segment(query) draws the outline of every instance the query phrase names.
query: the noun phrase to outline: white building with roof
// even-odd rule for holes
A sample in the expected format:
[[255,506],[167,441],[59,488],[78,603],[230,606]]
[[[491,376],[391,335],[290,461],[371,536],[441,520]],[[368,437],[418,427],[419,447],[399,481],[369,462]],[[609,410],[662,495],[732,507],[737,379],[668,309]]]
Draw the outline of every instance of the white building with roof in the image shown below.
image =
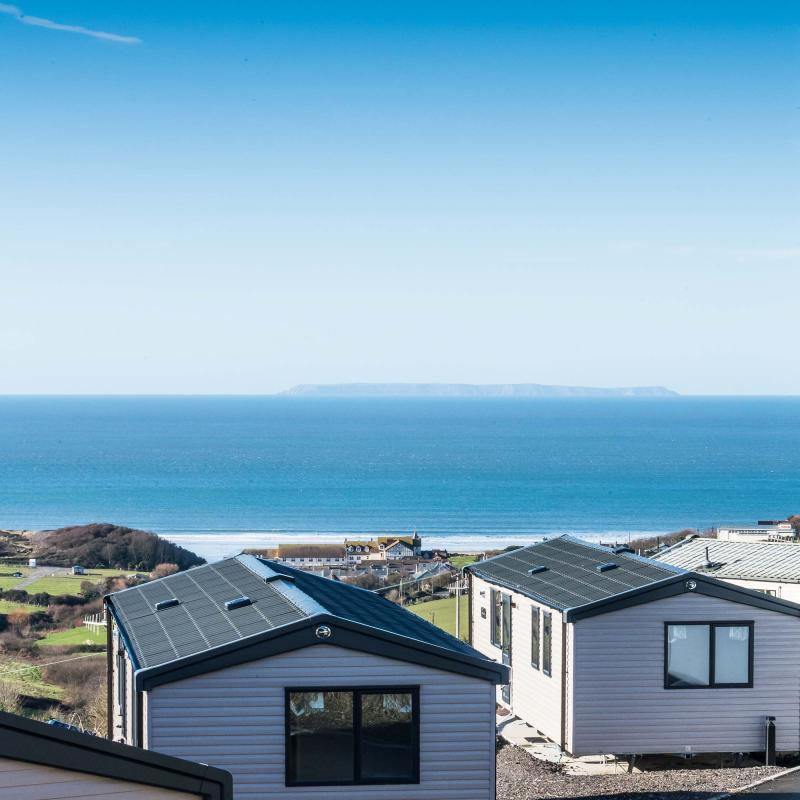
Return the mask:
[[764,751],[766,743],[765,717],[775,717],[778,751],[800,750],[800,702],[796,658],[800,648],[800,605],[720,580],[707,574],[636,555],[626,548],[606,548],[564,535],[469,565],[466,569],[470,585],[469,639],[476,649],[510,667],[510,681],[498,691],[498,702],[567,752],[578,756],[596,754],[731,753]]
[[722,541],[708,538],[690,537],[660,552],[655,558],[659,561],[688,570],[709,575],[729,583],[794,602],[800,602],[800,544],[791,542],[749,541]]
[[755,542],[762,541],[778,541],[792,539],[796,537],[793,527],[788,521],[770,521],[768,522],[760,522],[754,526],[748,526],[726,525],[716,528],[716,537],[723,541]]

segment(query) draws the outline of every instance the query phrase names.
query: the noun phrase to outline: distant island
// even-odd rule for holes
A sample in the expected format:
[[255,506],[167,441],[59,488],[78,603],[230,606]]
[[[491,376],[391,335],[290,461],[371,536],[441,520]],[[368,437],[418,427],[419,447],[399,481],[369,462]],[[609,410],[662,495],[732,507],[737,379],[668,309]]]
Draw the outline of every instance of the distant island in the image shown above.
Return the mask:
[[279,393],[283,396],[304,397],[328,397],[353,398],[358,397],[435,398],[544,398],[583,397],[596,398],[633,397],[677,397],[678,393],[661,386],[612,388],[548,385],[528,383],[520,384],[460,384],[438,383],[350,383],[346,384],[301,384]]

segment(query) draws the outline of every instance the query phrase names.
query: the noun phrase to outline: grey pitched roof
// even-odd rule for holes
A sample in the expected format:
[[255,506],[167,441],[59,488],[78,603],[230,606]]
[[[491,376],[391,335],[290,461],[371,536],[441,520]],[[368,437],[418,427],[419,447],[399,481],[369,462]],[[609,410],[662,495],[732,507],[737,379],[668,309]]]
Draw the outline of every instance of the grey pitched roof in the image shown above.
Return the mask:
[[[307,613],[276,588],[246,566],[242,559],[233,558],[201,566],[110,595],[120,626],[128,638],[133,656],[139,668],[155,666],[238,640],[307,617]],[[253,604],[231,610],[226,609],[225,603],[243,596],[249,597]],[[177,605],[157,610],[156,603],[177,599]]]
[[[562,610],[575,609],[683,575],[685,571],[672,565],[657,563],[629,552],[616,552],[612,548],[593,544],[568,536],[561,536],[496,556],[468,567],[470,572],[489,581],[519,592],[555,609]],[[612,564],[612,568],[601,571],[597,567]]]
[[476,651],[470,646],[411,612],[373,592],[338,581],[325,578],[278,563],[268,562],[271,569],[292,577],[295,586],[335,616],[355,622],[365,622],[371,626],[405,637],[466,654],[475,655]]
[[[149,794],[148,787],[156,787],[167,790],[171,798],[176,790],[182,798],[191,795],[208,800],[231,800],[233,796],[233,782],[230,773],[220,769],[116,742],[97,736],[60,728],[5,712],[0,712],[0,753],[4,760],[11,759],[139,784],[139,792],[121,792],[120,797],[132,797]],[[35,797],[54,796],[46,787],[41,787]],[[19,786],[16,794],[20,797],[34,797]],[[56,795],[63,797],[73,794],[62,784],[65,788]],[[14,789],[2,792],[2,796],[14,796]]]
[[[317,618],[347,621],[410,646],[426,645],[449,657],[481,663],[481,669],[494,669],[496,665],[464,643],[412,613],[370,591],[248,555],[239,556],[199,567],[109,595],[107,601],[138,671],[152,670],[204,654],[248,647],[271,632],[277,636],[295,629],[298,623]],[[230,609],[225,604],[240,597],[249,597],[250,604]],[[156,608],[162,601],[172,601],[171,606]]]
[[[655,559],[666,564],[722,578],[758,579],[769,581],[800,582],[800,543],[719,541],[715,539],[698,537],[682,541],[659,553]],[[711,562],[711,567],[704,566],[707,560]],[[708,559],[705,555],[708,548]]]

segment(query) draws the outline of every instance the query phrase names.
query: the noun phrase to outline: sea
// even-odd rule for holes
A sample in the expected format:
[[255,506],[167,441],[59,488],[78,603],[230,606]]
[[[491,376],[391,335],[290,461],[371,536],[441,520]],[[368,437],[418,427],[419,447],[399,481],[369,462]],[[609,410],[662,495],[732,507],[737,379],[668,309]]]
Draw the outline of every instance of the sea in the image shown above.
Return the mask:
[[472,553],[566,533],[610,543],[683,529],[784,518],[800,511],[800,398],[691,397],[582,399],[333,399],[266,396],[216,396],[44,397],[0,396],[0,529],[39,529],[101,521],[154,531],[211,559],[244,549],[300,540],[339,541],[345,536],[419,532],[425,545]]

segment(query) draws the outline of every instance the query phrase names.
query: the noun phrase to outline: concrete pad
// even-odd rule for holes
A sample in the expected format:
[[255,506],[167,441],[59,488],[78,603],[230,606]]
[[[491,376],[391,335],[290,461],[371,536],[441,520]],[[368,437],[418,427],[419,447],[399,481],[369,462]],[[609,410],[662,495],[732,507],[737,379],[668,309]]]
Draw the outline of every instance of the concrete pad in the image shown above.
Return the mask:
[[[562,766],[566,773],[578,775],[610,775],[628,771],[627,761],[617,759],[611,754],[602,754],[575,758],[562,751],[559,745],[549,739],[534,728],[519,718],[505,716],[497,719],[497,733],[508,744],[522,748],[533,757],[539,760]],[[633,772],[639,772],[639,768],[634,768]]]

